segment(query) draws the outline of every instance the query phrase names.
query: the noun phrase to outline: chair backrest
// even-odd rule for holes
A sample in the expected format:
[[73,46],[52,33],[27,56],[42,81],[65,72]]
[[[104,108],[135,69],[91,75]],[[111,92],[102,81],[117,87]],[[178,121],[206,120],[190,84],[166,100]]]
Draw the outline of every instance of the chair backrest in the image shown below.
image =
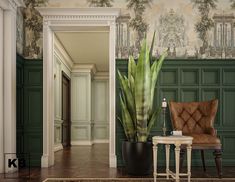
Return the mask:
[[199,134],[206,133],[206,129],[211,128],[213,128],[215,118],[218,106],[218,100],[216,99],[214,100],[202,102],[175,102],[171,101],[169,104],[169,107],[171,115],[171,119],[172,125],[174,130],[181,130],[183,134]]

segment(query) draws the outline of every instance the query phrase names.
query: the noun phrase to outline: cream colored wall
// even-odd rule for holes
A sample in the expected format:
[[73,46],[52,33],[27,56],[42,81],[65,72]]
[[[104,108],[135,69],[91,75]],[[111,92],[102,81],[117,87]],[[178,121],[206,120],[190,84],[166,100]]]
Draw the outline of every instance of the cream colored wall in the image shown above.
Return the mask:
[[95,78],[97,77],[91,73],[93,72],[89,69],[85,71],[78,70],[74,71],[71,76],[71,100],[72,98],[71,105],[71,118],[72,122],[71,129],[72,130],[71,143],[73,145],[91,145],[94,143],[108,143],[109,139],[109,92],[108,77],[104,78]]
[[63,49],[60,43],[56,40],[55,43],[56,45],[54,51],[54,150],[57,151],[61,149],[62,149],[61,138],[62,140],[62,121],[63,123],[62,116],[62,70],[70,79],[71,75],[71,66],[67,63],[71,62],[71,61],[66,53]]
[[93,130],[93,143],[107,143],[109,139],[109,93],[109,89],[108,78],[104,78],[106,79],[95,79],[93,83],[93,88],[92,92],[93,96],[92,105],[92,117],[94,121]]
[[92,120],[91,119],[91,75],[89,72],[85,73],[82,73],[78,71],[79,72],[72,73],[71,86],[71,123],[71,144],[74,145],[91,145],[92,138],[91,135]]

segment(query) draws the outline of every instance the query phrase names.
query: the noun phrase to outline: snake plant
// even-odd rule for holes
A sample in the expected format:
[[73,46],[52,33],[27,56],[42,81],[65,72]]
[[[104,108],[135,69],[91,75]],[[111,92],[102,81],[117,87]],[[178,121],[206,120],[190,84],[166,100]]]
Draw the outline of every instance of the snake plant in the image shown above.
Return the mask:
[[154,60],[151,66],[150,62],[152,53],[153,44],[155,35],[154,33],[150,50],[148,47],[145,38],[142,43],[141,49],[137,63],[132,56],[129,57],[128,68],[128,75],[126,76],[120,73],[118,69],[118,76],[121,89],[120,95],[121,115],[121,119],[119,119],[123,126],[126,137],[130,141],[142,142],[146,142],[149,135],[150,131],[160,112],[161,108],[155,109],[153,106],[154,101],[155,87],[160,70],[167,53],[165,52],[162,54],[159,60]]

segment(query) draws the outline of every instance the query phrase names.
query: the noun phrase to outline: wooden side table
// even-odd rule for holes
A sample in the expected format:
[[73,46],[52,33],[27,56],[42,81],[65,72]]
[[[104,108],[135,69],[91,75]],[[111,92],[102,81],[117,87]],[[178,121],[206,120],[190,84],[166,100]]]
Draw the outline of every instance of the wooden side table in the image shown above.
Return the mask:
[[[166,177],[168,180],[170,175],[176,182],[177,182],[181,181],[180,180],[179,176],[187,176],[188,178],[188,182],[190,182],[191,174],[191,147],[193,138],[189,136],[155,136],[152,138],[153,146],[153,165],[154,169],[153,174],[154,178],[154,182],[156,182],[157,176],[166,176]],[[165,144],[166,152],[166,173],[157,173],[157,154],[158,144]],[[187,173],[179,173],[180,150],[180,148],[181,144],[182,145],[187,145]],[[175,146],[175,165],[176,171],[174,174],[173,172],[169,170],[170,152],[170,144],[174,144]]]

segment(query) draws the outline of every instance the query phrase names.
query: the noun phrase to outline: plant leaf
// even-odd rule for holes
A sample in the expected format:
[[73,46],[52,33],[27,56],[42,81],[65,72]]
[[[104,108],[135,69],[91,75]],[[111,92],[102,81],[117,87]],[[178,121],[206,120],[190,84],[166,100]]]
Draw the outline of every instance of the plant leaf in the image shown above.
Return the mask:
[[141,142],[145,142],[147,139],[147,127],[148,113],[150,105],[150,96],[149,98],[150,92],[150,77],[151,75],[150,70],[149,51],[147,47],[146,40],[144,40],[142,46],[141,50],[136,69],[135,84],[135,98],[136,108],[137,128],[137,140]]
[[152,60],[152,55],[154,44],[156,31],[155,29],[153,36],[151,44],[150,52],[149,53],[149,58],[151,62]]
[[120,99],[122,114],[122,122],[120,122],[124,125],[123,126],[127,139],[131,141],[135,139],[135,130],[132,119],[129,112],[128,111],[127,107],[123,101],[122,97],[121,96],[120,94]]
[[134,96],[133,96],[130,88],[130,84],[126,76],[123,77],[118,69],[118,76],[121,87],[123,94],[125,97],[126,104],[130,114],[134,123],[136,123],[136,112],[135,107]]
[[164,52],[161,56],[159,60],[155,64],[156,60],[153,64],[151,70],[151,86],[150,101],[151,101],[150,106],[150,115],[152,115],[153,109],[154,95],[155,91],[155,87],[159,73],[161,69],[163,62],[164,61],[166,56],[167,56],[167,52]]
[[147,134],[147,138],[149,136],[151,129],[154,124],[155,120],[156,122],[159,114],[160,112],[161,114],[161,107],[160,107],[156,110],[155,110],[151,117],[151,118],[148,123]]

